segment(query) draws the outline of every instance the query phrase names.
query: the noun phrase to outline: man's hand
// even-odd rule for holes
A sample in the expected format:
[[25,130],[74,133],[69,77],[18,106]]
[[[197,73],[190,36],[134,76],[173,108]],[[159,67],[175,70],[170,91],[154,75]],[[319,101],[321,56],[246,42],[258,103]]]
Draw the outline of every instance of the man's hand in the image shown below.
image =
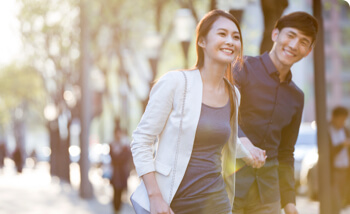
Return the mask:
[[266,151],[254,146],[247,137],[241,137],[240,140],[244,147],[249,151],[252,156],[252,160],[251,158],[243,158],[246,164],[254,168],[259,168],[263,166],[267,157],[266,155]]
[[288,203],[284,208],[285,214],[298,214],[298,212],[296,208],[295,204],[291,203]]

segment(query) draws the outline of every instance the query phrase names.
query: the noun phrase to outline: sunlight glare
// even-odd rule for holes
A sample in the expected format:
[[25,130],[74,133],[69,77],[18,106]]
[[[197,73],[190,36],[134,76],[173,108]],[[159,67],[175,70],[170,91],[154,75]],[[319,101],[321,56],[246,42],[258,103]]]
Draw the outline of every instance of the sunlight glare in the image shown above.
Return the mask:
[[5,1],[0,1],[0,33],[1,37],[0,44],[0,64],[7,64],[11,62],[16,57],[20,54],[21,42],[19,32],[19,23],[16,17],[19,9],[18,3],[14,0],[7,0]]

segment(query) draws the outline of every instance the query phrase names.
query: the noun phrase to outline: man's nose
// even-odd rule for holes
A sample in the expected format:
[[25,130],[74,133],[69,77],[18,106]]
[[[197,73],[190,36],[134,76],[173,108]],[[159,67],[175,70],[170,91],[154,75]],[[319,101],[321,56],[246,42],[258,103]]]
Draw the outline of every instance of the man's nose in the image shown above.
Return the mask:
[[298,39],[294,38],[296,39],[292,39],[289,43],[289,45],[292,49],[296,49],[298,44]]

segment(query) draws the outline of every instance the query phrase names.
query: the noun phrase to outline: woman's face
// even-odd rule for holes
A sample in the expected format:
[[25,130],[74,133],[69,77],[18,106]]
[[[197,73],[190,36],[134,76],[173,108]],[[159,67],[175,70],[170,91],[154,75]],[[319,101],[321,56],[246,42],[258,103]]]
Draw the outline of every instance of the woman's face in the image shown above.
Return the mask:
[[204,58],[219,62],[224,64],[231,63],[239,54],[241,50],[240,34],[236,24],[229,19],[223,17],[219,17],[213,24],[210,30],[205,38],[199,39],[199,46],[202,47],[204,54]]

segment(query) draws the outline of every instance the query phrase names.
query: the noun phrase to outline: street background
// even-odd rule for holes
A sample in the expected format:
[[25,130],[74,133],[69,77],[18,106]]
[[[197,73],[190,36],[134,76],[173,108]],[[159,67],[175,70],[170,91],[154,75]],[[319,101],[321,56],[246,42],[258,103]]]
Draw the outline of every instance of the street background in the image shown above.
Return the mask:
[[[118,123],[125,135],[123,142],[130,143],[132,133],[138,123],[147,103],[149,91],[154,81],[167,71],[191,67],[195,62],[195,26],[204,14],[217,7],[219,2],[224,3],[226,9],[233,9],[242,12],[241,25],[245,55],[258,55],[264,29],[260,0],[112,0],[105,1],[94,0],[0,0],[0,149],[0,214],[68,213],[77,214],[100,213],[113,214],[111,200],[113,192],[108,180],[108,168],[111,164],[109,146],[114,139],[113,131]],[[322,9],[324,36],[324,55],[325,73],[321,74],[314,70],[314,53],[292,66],[293,80],[305,92],[305,102],[302,122],[313,128],[305,133],[306,140],[310,133],[314,141],[307,141],[309,147],[296,147],[296,178],[301,179],[302,164],[307,150],[317,150],[315,119],[315,73],[326,76],[325,91],[327,111],[323,116],[328,117],[333,106],[343,105],[350,109],[350,5],[342,0],[322,0]],[[296,198],[299,214],[319,214],[319,203],[301,195]],[[313,0],[289,0],[289,5],[284,12],[304,11],[313,14]],[[128,190],[123,197],[124,202],[121,213],[133,213],[128,198],[139,182],[133,170],[128,181]],[[20,158],[17,165],[24,166],[23,172],[18,175],[13,161],[15,150]],[[312,164],[318,160],[312,156]],[[2,157],[6,161],[2,167]],[[39,160],[35,166],[33,159]],[[343,213],[350,213],[349,208]]]
[[[49,172],[48,163],[43,162],[37,164],[35,169],[31,168],[25,168],[22,174],[17,174],[13,162],[7,158],[5,167],[0,174],[0,213],[3,214],[91,214],[113,214],[111,201],[112,197],[112,189],[108,182],[100,177],[100,170],[93,167],[90,171],[91,180],[93,185],[95,197],[87,200],[80,199],[78,187],[79,185],[79,180],[77,176],[79,165],[71,165],[71,173],[75,179],[72,179],[72,185],[60,182],[57,178],[51,178]],[[319,202],[311,200],[304,196],[297,196],[297,207],[300,214],[319,214]],[[120,214],[135,214],[128,199],[132,191],[138,183],[138,179],[136,175],[132,174],[129,179],[129,189],[124,195],[122,208]],[[348,208],[341,213],[344,214],[350,214],[350,208]]]

